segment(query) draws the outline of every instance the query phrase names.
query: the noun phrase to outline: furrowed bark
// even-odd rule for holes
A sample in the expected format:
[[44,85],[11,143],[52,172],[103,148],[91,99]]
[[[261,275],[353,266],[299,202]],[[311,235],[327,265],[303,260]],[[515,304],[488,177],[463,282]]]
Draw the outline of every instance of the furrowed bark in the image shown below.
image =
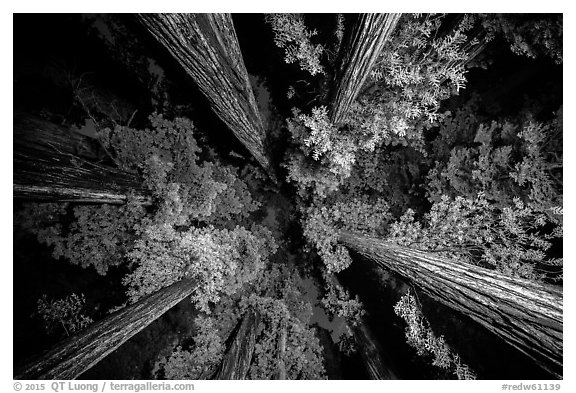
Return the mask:
[[383,268],[393,271],[410,280],[430,297],[468,316],[534,360],[537,364],[557,377],[562,377],[563,353],[563,297],[561,288],[534,282],[529,280],[509,277],[494,271],[437,256],[433,253],[402,247],[386,241],[350,232],[340,232],[339,241],[346,246],[374,261]]
[[239,329],[233,341],[224,358],[216,379],[223,380],[244,380],[248,372],[253,355],[256,336],[256,331],[260,318],[258,313],[254,311],[250,311],[244,316]]
[[270,175],[272,175],[269,160],[264,151],[265,132],[243,60],[230,14],[140,14],[139,18],[148,31],[169,51],[194,81],[202,93],[208,100],[213,110]]
[[160,290],[143,298],[136,303],[126,307],[91,325],[85,330],[76,335],[66,339],[44,354],[26,365],[16,372],[14,379],[52,379],[65,380],[74,379],[93,366],[182,300],[192,294],[196,286],[194,280],[186,279]]
[[19,114],[14,117],[14,156],[13,191],[16,198],[51,201],[66,201],[123,204],[130,196],[143,203],[149,203],[150,199],[144,195],[141,179],[135,174],[122,171],[118,169],[87,161],[76,154],[76,146],[82,143],[80,135],[76,135],[63,127],[36,117]]
[[357,97],[361,89],[377,59],[383,47],[393,32],[401,14],[390,13],[388,14],[360,14],[350,33],[346,35],[340,50],[340,68],[336,74],[336,84],[331,95],[330,108],[330,119],[333,123],[337,124],[344,120],[352,104]]

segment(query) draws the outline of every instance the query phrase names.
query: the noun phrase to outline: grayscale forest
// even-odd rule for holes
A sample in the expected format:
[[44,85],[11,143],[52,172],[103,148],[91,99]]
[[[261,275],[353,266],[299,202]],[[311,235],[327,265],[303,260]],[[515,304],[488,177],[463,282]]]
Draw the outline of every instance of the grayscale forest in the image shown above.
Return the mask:
[[13,70],[13,348],[14,379],[267,379],[492,379],[555,380],[563,377],[563,14],[181,14],[14,14]]

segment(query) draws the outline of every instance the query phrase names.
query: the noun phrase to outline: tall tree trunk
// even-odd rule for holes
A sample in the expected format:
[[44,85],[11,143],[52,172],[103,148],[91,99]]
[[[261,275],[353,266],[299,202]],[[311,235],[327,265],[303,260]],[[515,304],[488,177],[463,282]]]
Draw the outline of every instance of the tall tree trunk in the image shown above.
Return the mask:
[[278,373],[276,379],[281,380],[286,380],[287,378],[286,368],[284,359],[285,357],[287,338],[287,327],[284,320],[281,328],[279,341],[278,344]]
[[336,83],[331,94],[330,109],[330,120],[334,123],[338,123],[344,120],[353,102],[359,93],[386,42],[394,31],[401,14],[390,13],[388,14],[360,14],[352,28],[345,36],[340,49],[340,67],[335,76]]
[[256,336],[256,330],[258,326],[260,318],[259,314],[254,311],[249,311],[243,318],[239,329],[223,360],[221,367],[216,379],[223,380],[244,380],[248,372],[253,354]]
[[399,246],[392,243],[350,232],[341,232],[338,239],[341,243],[372,260],[384,268],[395,272],[408,279],[418,286],[430,297],[468,316],[536,361],[540,366],[558,377],[562,376],[563,328],[563,303],[562,288],[533,282],[529,280],[509,277],[494,271],[440,257],[432,253]]
[[36,117],[16,113],[14,120],[14,158],[13,189],[14,197],[34,200],[90,202],[120,204],[126,202],[130,195],[144,203],[149,202],[142,189],[142,183],[136,174],[126,172],[97,163],[87,161],[76,154],[77,148],[82,142],[82,136],[76,135],[63,127]]
[[27,364],[15,373],[14,379],[56,379],[63,380],[74,379],[93,366],[144,328],[193,292],[196,286],[193,280],[185,279],[145,297],[136,303],[126,307],[91,325],[85,330],[74,336],[67,338],[43,355]]
[[251,153],[267,172],[272,173],[268,158],[265,153],[263,142],[265,135],[262,122],[248,77],[230,14],[140,14],[139,19],[152,34],[171,54],[195,82],[201,92],[208,100],[216,113]]

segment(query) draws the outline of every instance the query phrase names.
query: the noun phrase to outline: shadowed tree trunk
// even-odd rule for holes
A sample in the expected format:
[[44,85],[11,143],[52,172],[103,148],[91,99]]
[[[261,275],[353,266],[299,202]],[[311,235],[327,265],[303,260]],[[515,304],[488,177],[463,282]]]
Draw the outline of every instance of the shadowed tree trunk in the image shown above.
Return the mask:
[[[377,340],[373,335],[364,318],[361,318],[355,326],[348,326],[354,337],[358,350],[367,372],[372,380],[388,380],[397,379],[395,374],[386,363],[382,355],[382,349]],[[336,275],[331,275],[330,277],[334,285],[341,287],[341,284]]]
[[30,362],[15,373],[14,379],[54,379],[65,380],[74,379],[93,366],[182,300],[192,294],[196,286],[195,282],[189,279],[185,279],[170,286],[162,289],[141,299],[136,303],[126,307],[91,325],[83,331],[66,339],[38,358]]
[[410,280],[430,297],[468,316],[522,352],[535,360],[540,366],[558,377],[562,376],[563,328],[563,297],[561,288],[524,279],[508,277],[498,272],[440,257],[432,253],[399,246],[392,243],[350,232],[340,232],[339,241],[348,247],[374,261],[383,268],[393,271]]
[[371,379],[378,380],[387,380],[398,379],[388,366],[386,366],[384,361],[381,355],[382,351],[376,339],[373,335],[371,331],[365,323],[362,321],[356,326],[352,327],[352,331],[360,353],[362,360]]
[[126,172],[97,163],[87,161],[76,154],[77,148],[83,143],[81,135],[77,135],[63,127],[36,117],[16,113],[14,120],[14,157],[13,190],[15,198],[52,201],[70,201],[121,204],[126,202],[130,195],[144,203],[149,202],[141,187],[141,179],[135,174]]
[[241,53],[230,14],[139,14],[140,20],[157,41],[161,43],[179,63],[194,81],[202,93],[208,100],[212,108],[240,141],[251,153],[267,172],[272,175],[269,160],[264,151],[263,141],[266,136]]
[[279,341],[278,344],[278,373],[276,379],[281,380],[286,380],[287,378],[285,363],[284,359],[286,350],[287,334],[287,327],[284,320],[281,328]]
[[359,93],[386,42],[394,31],[401,14],[391,13],[387,14],[360,14],[349,32],[345,36],[339,52],[340,62],[340,67],[335,76],[336,80],[330,103],[330,120],[336,124],[344,120],[353,102]]
[[215,379],[222,380],[244,380],[248,372],[252,358],[256,336],[256,330],[258,326],[260,318],[258,313],[254,311],[249,311],[243,318],[239,329],[222,362],[220,370]]

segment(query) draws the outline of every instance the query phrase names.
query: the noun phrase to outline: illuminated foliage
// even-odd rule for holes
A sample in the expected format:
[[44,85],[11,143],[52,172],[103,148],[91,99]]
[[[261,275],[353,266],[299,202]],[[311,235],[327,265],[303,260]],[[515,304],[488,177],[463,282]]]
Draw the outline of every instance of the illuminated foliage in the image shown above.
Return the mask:
[[170,223],[177,225],[188,225],[194,220],[213,222],[228,220],[234,216],[245,217],[251,212],[257,209],[258,205],[251,197],[244,182],[238,178],[237,169],[216,161],[200,161],[199,156],[201,152],[194,137],[196,131],[192,121],[182,118],[178,118],[171,122],[158,115],[153,115],[149,118],[153,129],[139,130],[118,126],[114,130],[106,129],[101,132],[104,143],[116,155],[116,160],[122,168],[142,171],[146,184],[158,201],[159,205],[156,221]]
[[259,204],[253,200],[247,186],[239,177],[236,168],[214,161],[200,162],[199,157],[201,151],[194,138],[194,127],[191,121],[184,119],[169,121],[158,115],[150,116],[152,129],[138,130],[118,125],[114,131],[107,129],[102,131],[103,144],[114,153],[116,162],[125,170],[140,171],[155,200],[155,205],[151,212],[132,199],[122,206],[105,205],[82,205],[72,206],[53,204],[28,204],[18,214],[17,225],[36,235],[40,242],[52,247],[54,259],[64,258],[83,267],[94,266],[99,274],[106,274],[109,266],[117,266],[124,261],[138,235],[150,225],[161,227],[184,226],[200,221],[216,225],[225,225],[233,218],[241,220],[258,208]]
[[[335,188],[351,175],[353,166],[364,156],[371,158],[375,150],[382,146],[408,145],[425,154],[423,132],[438,122],[445,114],[439,112],[441,103],[464,88],[466,66],[481,42],[471,33],[478,22],[475,16],[465,15],[448,31],[444,26],[446,15],[427,15],[421,16],[405,15],[379,56],[377,63],[348,116],[342,124],[334,125],[329,122],[326,107],[313,107],[309,116],[295,109],[292,119],[288,119],[288,128],[296,145],[306,155],[318,163],[312,166],[301,159],[288,158],[289,179],[305,188],[312,184],[312,191],[316,191],[321,196]],[[325,167],[330,173],[330,181],[326,187],[326,172]]]
[[278,345],[284,328],[286,332],[286,347],[282,358],[286,372],[286,379],[325,379],[325,373],[322,353],[322,349],[313,329],[309,324],[312,313],[312,306],[308,301],[303,299],[301,291],[298,287],[299,277],[294,273],[283,269],[274,271],[264,279],[269,281],[269,285],[275,282],[278,289],[275,296],[259,295],[253,294],[243,300],[241,304],[243,308],[251,308],[258,311],[261,317],[261,329],[258,329],[253,362],[249,372],[250,379],[273,379],[277,377],[279,360]]
[[[258,77],[251,77],[256,94],[260,109],[265,125],[268,152],[279,167],[277,184],[272,184],[262,169],[248,162],[242,155],[219,156],[217,146],[206,146],[210,140],[187,118],[168,119],[157,113],[150,115],[148,128],[131,128],[133,112],[125,110],[112,116],[113,106],[75,79],[75,110],[84,110],[97,130],[99,152],[107,155],[104,161],[139,176],[151,203],[144,205],[129,194],[125,205],[65,203],[23,203],[14,216],[14,226],[34,235],[40,243],[49,246],[53,257],[103,274],[122,271],[128,305],[187,277],[197,283],[190,300],[198,312],[191,335],[171,340],[157,358],[158,376],[170,379],[214,379],[239,324],[250,313],[259,314],[254,351],[247,379],[274,379],[285,372],[287,379],[322,379],[327,377],[320,341],[311,317],[316,306],[323,307],[329,318],[344,318],[348,335],[336,345],[347,357],[355,346],[354,326],[368,313],[359,298],[332,280],[354,262],[347,248],[338,242],[342,231],[352,231],[517,277],[546,283],[562,281],[562,258],[556,258],[563,234],[563,132],[561,107],[553,117],[526,107],[518,114],[480,109],[479,99],[456,98],[468,86],[467,69],[490,62],[476,57],[484,48],[500,50],[497,35],[508,41],[513,52],[532,58],[544,56],[562,64],[562,16],[464,14],[402,14],[347,115],[337,124],[330,122],[330,104],[339,69],[340,49],[355,18],[341,15],[307,18],[299,14],[269,14],[264,19],[285,62],[299,65],[298,79],[284,84],[282,98],[295,106],[284,123]],[[475,379],[475,374],[439,336],[434,334],[414,294],[408,291],[393,309],[406,322],[406,341],[434,365],[462,379]],[[140,82],[150,86],[153,107],[177,109],[168,93],[172,82],[151,58],[135,55],[145,43],[139,42],[126,54],[118,52],[129,35],[129,28],[106,17],[102,19],[124,39],[105,43],[118,59],[125,58],[129,68],[143,71]],[[83,314],[84,297],[75,294],[60,300],[38,299],[37,315],[48,332],[74,333],[92,321]],[[321,285],[319,299],[310,300],[310,282]],[[306,27],[305,20],[333,30],[323,33]],[[483,76],[477,74],[469,83],[482,83]],[[105,36],[106,24],[95,26]],[[241,169],[229,163],[242,162]]]
[[285,50],[285,60],[287,64],[298,62],[301,69],[308,72],[312,75],[323,74],[324,70],[320,62],[320,58],[323,53],[324,49],[320,44],[315,45],[311,42],[311,38],[318,34],[315,30],[308,30],[305,25],[303,16],[299,14],[267,14],[265,21],[271,25],[274,32],[274,41],[277,46]]
[[79,295],[74,293],[65,298],[57,300],[50,300],[45,293],[37,302],[37,309],[34,315],[42,320],[43,327],[47,333],[54,333],[62,328],[67,336],[75,333],[83,329],[94,321],[90,318],[82,313],[85,305],[85,299],[83,294]]
[[[21,225],[23,229],[35,235],[40,243],[52,247],[52,254],[55,259],[63,258],[84,268],[93,266],[99,274],[103,275],[107,273],[109,267],[118,265],[123,262],[123,256],[130,249],[138,231],[138,226],[145,215],[145,209],[136,202],[131,201],[122,206],[106,205],[80,205],[67,208],[66,204],[52,204],[30,203],[17,213],[18,218],[17,225]],[[62,225],[69,209],[73,218],[68,225]]]
[[399,220],[391,225],[389,238],[402,245],[440,253],[444,256],[473,264],[478,264],[496,269],[507,275],[537,280],[546,277],[542,270],[542,265],[560,265],[562,260],[546,257],[545,251],[551,247],[550,236],[541,232],[547,217],[535,211],[521,202],[520,198],[515,198],[513,205],[500,209],[486,200],[485,195],[481,194],[477,198],[471,199],[457,197],[453,200],[446,196],[433,205],[422,221],[416,221],[412,210],[408,210]]
[[415,296],[409,291],[400,300],[394,307],[395,313],[405,321],[407,325],[405,331],[406,338],[409,345],[416,349],[419,356],[429,356],[433,357],[432,364],[437,367],[452,371],[458,379],[477,379],[474,371],[461,361],[459,355],[455,353],[447,344],[442,336],[436,336],[430,327],[428,322],[424,316],[417,300]]
[[223,342],[214,323],[214,320],[208,317],[199,316],[195,320],[195,324],[197,328],[197,333],[194,337],[195,346],[191,351],[183,350],[181,346],[177,347],[168,358],[164,358],[160,363],[163,367],[166,379],[179,380],[193,379],[195,380],[208,379],[214,372],[222,360],[225,347]]
[[237,227],[232,230],[214,228],[210,226],[202,228],[193,227],[187,231],[178,231],[171,226],[164,224],[147,227],[141,239],[138,240],[128,257],[135,267],[132,273],[125,277],[124,282],[128,287],[128,295],[132,302],[184,278],[191,278],[197,281],[199,287],[191,297],[201,310],[209,312],[209,302],[217,303],[222,293],[231,294],[238,290],[246,283],[254,279],[263,268],[268,255],[275,252],[276,246],[269,231],[263,228],[255,229],[253,233],[241,227]]
[[348,251],[342,246],[337,244],[338,234],[340,230],[358,231],[369,234],[380,234],[390,219],[387,203],[381,199],[371,200],[364,197],[349,200],[343,199],[330,204],[323,204],[313,205],[305,211],[305,219],[303,223],[305,237],[316,249],[330,273],[342,271],[350,265],[351,261]]
[[459,92],[465,85],[465,65],[471,57],[472,50],[481,43],[469,35],[476,21],[474,15],[466,14],[451,31],[439,33],[446,16],[429,14],[421,16],[405,15],[395,32],[380,54],[377,64],[372,71],[370,79],[366,82],[365,93],[360,98],[352,113],[350,123],[372,137],[368,141],[369,145],[374,146],[383,142],[388,144],[395,140],[404,143],[410,141],[419,143],[421,129],[417,121],[424,120],[435,123],[440,117],[439,110],[441,101]]
[[433,143],[435,165],[428,174],[428,192],[430,201],[438,201],[443,194],[454,196],[473,197],[479,192],[483,192],[488,199],[502,206],[509,205],[514,197],[519,197],[535,211],[546,212],[551,220],[555,221],[553,211],[562,206],[562,110],[558,110],[556,119],[545,124],[528,120],[518,125],[511,122],[493,122],[489,124],[480,124],[471,112],[462,111],[444,121],[440,128],[440,134]]
[[366,313],[360,300],[357,294],[353,299],[351,296],[341,285],[335,285],[326,273],[324,276],[326,282],[325,289],[326,292],[321,302],[325,310],[333,317],[341,317],[345,319],[348,325],[356,325]]

